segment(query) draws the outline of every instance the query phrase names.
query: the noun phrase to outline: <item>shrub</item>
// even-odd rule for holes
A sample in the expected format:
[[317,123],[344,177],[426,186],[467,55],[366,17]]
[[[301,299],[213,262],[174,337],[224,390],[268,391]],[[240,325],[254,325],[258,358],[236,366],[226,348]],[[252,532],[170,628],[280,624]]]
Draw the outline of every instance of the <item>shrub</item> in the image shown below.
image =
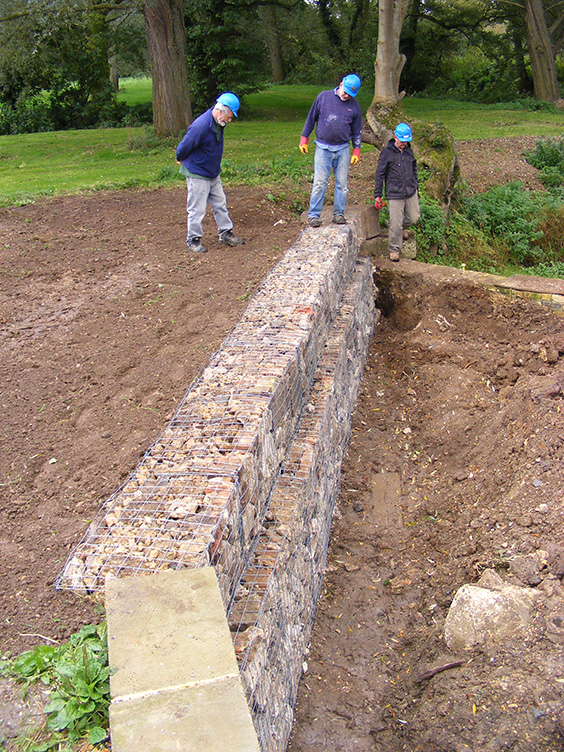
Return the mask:
[[445,213],[438,203],[428,198],[423,193],[420,197],[420,203],[421,217],[419,222],[416,227],[418,248],[424,253],[428,252],[432,255],[439,253],[445,247],[447,228],[447,221]]
[[539,211],[538,216],[538,225],[539,229],[542,233],[542,239],[535,243],[542,248],[544,257],[548,263],[564,261],[564,205],[558,196],[552,196],[542,207]]
[[13,106],[7,103],[0,103],[0,135],[12,135],[33,132],[42,132],[54,130],[49,105],[42,96],[38,95],[29,96],[23,92]]
[[509,252],[509,258],[512,263],[527,266],[539,261],[543,254],[538,242],[543,236],[543,232],[539,225],[538,213],[548,197],[525,191],[519,182],[505,185],[495,186],[484,193],[463,198],[459,207],[463,215],[469,219],[473,225],[491,238],[506,245]]
[[538,141],[534,149],[529,151],[524,152],[525,159],[530,164],[540,170],[547,167],[555,167],[564,176],[564,138],[556,139],[546,138]]
[[539,179],[545,188],[550,191],[559,188],[563,184],[564,176],[558,167],[554,166],[544,166],[540,172]]

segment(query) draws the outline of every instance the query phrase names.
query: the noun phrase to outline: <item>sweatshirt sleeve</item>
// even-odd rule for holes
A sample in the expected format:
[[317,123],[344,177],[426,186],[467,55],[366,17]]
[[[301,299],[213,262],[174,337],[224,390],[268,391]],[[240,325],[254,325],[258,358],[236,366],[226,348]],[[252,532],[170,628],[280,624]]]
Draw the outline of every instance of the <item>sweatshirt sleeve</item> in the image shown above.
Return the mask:
[[201,129],[194,126],[194,122],[188,129],[183,139],[177,147],[176,154],[176,159],[179,161],[183,161],[188,158],[191,152],[199,145],[201,133]]
[[362,115],[361,111],[359,107],[353,121],[351,125],[351,130],[352,136],[351,140],[353,149],[360,149],[362,140]]
[[302,131],[302,137],[309,138],[310,135],[314,128],[319,116],[319,95],[317,96],[308,114],[304,127]]

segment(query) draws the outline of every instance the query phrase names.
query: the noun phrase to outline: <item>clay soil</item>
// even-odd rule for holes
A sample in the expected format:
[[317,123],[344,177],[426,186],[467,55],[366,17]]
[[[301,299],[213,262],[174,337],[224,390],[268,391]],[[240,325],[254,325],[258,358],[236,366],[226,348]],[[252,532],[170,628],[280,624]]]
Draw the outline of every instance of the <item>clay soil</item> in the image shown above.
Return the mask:
[[[558,622],[539,612],[526,636],[462,656],[450,654],[441,630],[455,591],[491,567],[518,584],[542,589],[552,603],[562,597],[563,555],[564,420],[560,411],[564,386],[564,319],[533,302],[498,296],[456,274],[406,270],[383,263],[375,271],[383,317],[373,340],[343,472],[324,588],[298,701],[290,751],[503,750],[564,750],[564,667]],[[102,503],[117,489],[164,428],[189,385],[238,320],[255,288],[303,229],[299,217],[259,188],[235,187],[227,190],[232,217],[246,244],[233,250],[218,244],[211,216],[206,221],[207,254],[189,255],[184,243],[185,189],[181,187],[151,191],[126,191],[60,198],[0,211],[0,574],[0,649],[13,655],[40,643],[65,640],[84,624],[101,620],[100,607],[91,599],[54,588],[63,565]],[[462,173],[473,191],[516,179],[538,189],[537,173],[521,156],[536,139],[505,139],[459,144]],[[0,684],[0,742],[21,730],[23,711],[12,686]],[[367,153],[351,181],[351,203],[369,203],[376,153]],[[376,513],[383,480],[399,490],[393,506]],[[464,663],[429,676],[424,672],[464,658]],[[540,549],[551,556],[531,558]]]

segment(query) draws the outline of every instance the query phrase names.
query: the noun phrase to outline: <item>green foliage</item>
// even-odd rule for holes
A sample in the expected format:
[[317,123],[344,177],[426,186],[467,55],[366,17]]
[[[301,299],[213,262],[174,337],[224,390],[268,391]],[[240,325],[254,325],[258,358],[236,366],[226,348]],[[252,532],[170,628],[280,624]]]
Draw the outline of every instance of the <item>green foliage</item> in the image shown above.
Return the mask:
[[437,201],[428,198],[422,193],[420,197],[420,203],[421,217],[419,222],[416,227],[418,248],[423,253],[429,252],[434,253],[443,248],[446,241],[447,225],[446,214]]
[[564,179],[564,176],[558,167],[546,166],[541,169],[539,178],[541,182],[547,190],[553,190],[561,187]]
[[72,743],[88,734],[90,743],[98,743],[107,737],[110,694],[106,623],[97,626],[89,625],[72,635],[68,643],[57,646],[48,645],[38,646],[3,664],[0,668],[0,673],[28,686],[39,681],[50,688],[50,701],[44,710],[47,716],[46,728],[56,734],[51,741],[37,746],[36,750],[47,750],[55,746],[59,749],[62,739]]
[[[104,13],[93,9],[90,3],[50,0],[48,9],[41,1],[26,4],[26,11],[0,24],[0,134],[9,134],[139,123],[151,116],[150,107],[132,108],[118,102],[109,81],[109,56],[117,59],[120,45],[125,45],[128,37],[128,49],[133,59],[132,43],[125,31],[126,25],[112,25]],[[139,28],[134,35],[140,45]]]
[[49,110],[49,106],[44,97],[40,95],[27,96],[23,93],[14,104],[0,102],[0,134],[14,134],[34,132],[41,132],[53,130],[53,124]]
[[[462,215],[454,211],[450,216],[445,232],[444,242],[442,246],[434,247],[430,245],[420,252],[418,251],[418,259],[423,261],[457,267],[463,266],[478,271],[492,273],[501,273],[506,264],[505,258],[499,256],[499,251],[494,246],[491,239],[478,229]],[[418,249],[423,247],[418,232]]]
[[556,191],[561,188],[564,181],[564,137],[559,139],[553,138],[542,139],[538,141],[534,150],[526,151],[524,155],[528,163],[540,170],[539,178],[547,190],[552,191]]
[[544,202],[542,196],[531,193],[523,189],[519,182],[506,185],[495,186],[485,193],[468,197],[463,200],[461,207],[464,215],[478,228],[494,239],[502,239],[508,247],[512,261],[520,265],[531,265],[542,258],[542,253],[536,243],[544,236],[538,225],[538,211]]
[[527,162],[538,169],[542,169],[546,167],[555,167],[564,172],[564,137],[559,139],[553,138],[544,138],[539,140],[533,150],[525,151],[524,154]]
[[222,91],[235,91],[240,98],[249,92],[256,91],[264,84],[268,67],[265,46],[259,32],[260,27],[256,6],[238,6],[236,10],[225,0],[187,0],[185,7],[185,22],[187,34],[187,57],[191,104],[195,116],[205,111]]

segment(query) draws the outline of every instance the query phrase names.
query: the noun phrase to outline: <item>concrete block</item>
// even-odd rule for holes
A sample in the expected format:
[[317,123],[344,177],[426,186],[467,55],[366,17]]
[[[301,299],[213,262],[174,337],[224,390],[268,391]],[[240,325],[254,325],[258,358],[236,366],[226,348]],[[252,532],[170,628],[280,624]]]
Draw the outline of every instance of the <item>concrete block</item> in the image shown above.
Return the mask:
[[205,750],[221,750],[225,752],[259,752],[259,746],[242,685],[215,571],[208,567],[174,572],[165,572],[146,577],[109,579],[106,586],[106,604],[108,627],[109,663],[116,672],[110,677],[111,694],[110,721],[113,752],[201,752]]
[[381,233],[379,218],[379,212],[373,205],[369,205],[363,208],[364,220],[364,238],[369,239],[379,236]]
[[159,693],[112,704],[110,712],[112,752],[259,752],[259,746],[238,678],[232,678],[224,681],[187,688],[171,692]]
[[106,588],[106,604],[108,628],[109,663],[116,671],[110,678],[112,698],[118,698],[188,686],[225,677],[238,677],[239,673],[216,576],[213,567],[158,573],[151,576],[109,579]]

